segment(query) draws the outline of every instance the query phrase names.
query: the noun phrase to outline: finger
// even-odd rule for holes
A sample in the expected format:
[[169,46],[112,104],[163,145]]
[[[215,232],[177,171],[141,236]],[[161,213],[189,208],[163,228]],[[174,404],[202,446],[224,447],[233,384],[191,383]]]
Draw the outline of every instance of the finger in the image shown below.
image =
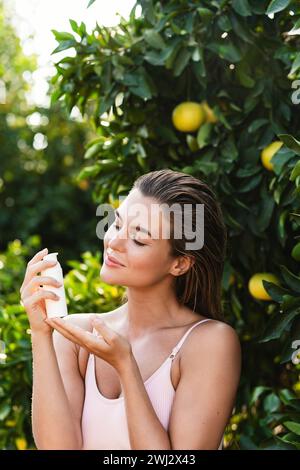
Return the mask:
[[52,300],[58,300],[61,298],[60,297],[51,291],[41,289],[32,295],[22,299],[23,306],[26,308],[30,307],[33,304],[42,299],[44,299],[48,298]]
[[116,337],[116,332],[107,326],[106,325],[102,320],[98,319],[92,319],[92,323],[96,330],[97,331],[103,336],[106,342],[110,344]]
[[29,265],[33,264],[42,259],[47,253],[48,255],[48,248],[44,248],[46,249],[41,250],[34,255],[32,259],[28,262],[28,266]]
[[84,343],[86,343],[93,339],[95,339],[95,335],[83,329],[76,325],[73,325],[67,321],[59,318],[53,318],[52,320],[62,329],[72,335],[76,338]]
[[49,267],[51,267],[57,264],[57,261],[43,260],[42,260],[27,266],[23,283],[20,289],[21,296],[25,288],[32,278],[36,275],[41,271]]
[[23,289],[22,293],[22,297],[25,297],[30,295],[37,290],[36,288],[42,285],[52,286],[57,288],[62,286],[62,284],[58,282],[55,278],[48,276],[34,276],[29,282]]
[[66,321],[62,319],[58,318],[54,318],[50,320],[52,320],[54,325],[62,331],[63,331],[72,337],[74,341],[80,342],[83,346],[91,348],[98,348],[107,345],[104,339],[98,338],[92,333],[84,330],[76,325],[72,325]]
[[55,321],[57,319],[52,318],[48,318],[44,320],[48,324],[53,328],[56,330],[66,338],[76,344],[82,347],[86,346],[78,339],[78,338],[71,334],[65,329],[63,328]]
[[[48,255],[48,248],[44,248],[46,249],[41,250],[35,254],[27,264],[27,266],[28,266],[35,263],[39,260],[43,258],[47,253]],[[25,283],[26,274],[25,272],[25,276],[22,284],[20,289],[20,293],[23,288]],[[27,272],[27,269],[26,270]]]

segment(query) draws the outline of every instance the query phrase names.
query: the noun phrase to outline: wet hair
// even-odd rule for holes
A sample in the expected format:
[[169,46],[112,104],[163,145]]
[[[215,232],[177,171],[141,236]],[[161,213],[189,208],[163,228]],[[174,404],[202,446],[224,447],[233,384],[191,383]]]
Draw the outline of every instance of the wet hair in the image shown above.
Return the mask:
[[[196,231],[196,213],[198,204],[204,204],[204,243],[201,249],[186,249],[186,243],[192,243],[191,239],[186,238],[187,231],[185,225],[181,238],[174,237],[174,214],[170,210],[170,254],[174,257],[182,255],[192,257],[193,262],[187,272],[175,277],[175,286],[176,296],[180,304],[187,306],[195,312],[210,318],[223,320],[223,316],[221,296],[222,277],[226,252],[227,232],[220,205],[213,191],[207,183],[188,174],[167,169],[152,171],[137,178],[131,190],[138,189],[146,197],[154,198],[159,203],[170,207],[174,204],[179,205],[183,214],[184,204],[189,204],[191,209],[192,230]],[[126,292],[123,300],[127,298]]]

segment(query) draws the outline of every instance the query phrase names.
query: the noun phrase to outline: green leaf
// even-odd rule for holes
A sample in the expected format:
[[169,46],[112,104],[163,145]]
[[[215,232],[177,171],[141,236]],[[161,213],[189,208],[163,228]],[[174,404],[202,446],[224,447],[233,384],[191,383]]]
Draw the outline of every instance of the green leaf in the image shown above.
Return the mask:
[[250,73],[249,67],[244,64],[241,63],[237,65],[236,70],[236,75],[238,79],[238,80],[241,84],[242,85],[247,88],[253,88],[255,84],[255,80],[247,73]]
[[264,118],[260,118],[253,121],[248,128],[248,132],[250,133],[254,133],[255,132],[260,128],[269,122],[268,120]]
[[294,151],[297,155],[300,155],[300,141],[296,140],[292,135],[286,134],[279,134],[278,136],[281,141],[289,148]]
[[233,0],[232,5],[233,9],[240,15],[246,17],[246,16],[250,16],[252,14],[250,4],[249,6],[248,0]]
[[174,76],[177,77],[181,74],[187,65],[190,59],[191,55],[191,51],[190,51],[185,47],[186,48],[182,48],[177,57],[174,64],[173,68],[174,72]]
[[7,403],[2,403],[4,404],[0,405],[0,421],[3,421],[9,414],[11,410],[11,406]]
[[264,404],[263,402],[264,410],[268,413],[273,413],[279,409],[281,404],[280,400],[276,394],[274,393],[270,393],[264,400]]
[[288,294],[289,291],[271,282],[264,280],[263,281],[263,285],[268,294],[270,295],[273,300],[277,302],[281,302],[284,295]]
[[85,167],[82,169],[77,177],[77,181],[81,181],[82,179],[91,178],[95,176],[99,173],[101,168],[100,165],[91,165],[93,166],[89,166]]
[[87,6],[88,9],[96,0],[89,0],[89,2]]
[[214,14],[210,9],[202,7],[196,8],[199,15],[203,21],[205,23],[209,21],[214,15]]
[[74,32],[79,34],[80,33],[80,29],[79,26],[75,20],[71,19],[69,19],[70,24],[72,29]]
[[289,313],[279,314],[272,318],[268,324],[265,330],[262,338],[257,341],[260,343],[267,342],[274,339],[280,338],[281,334],[288,328],[296,316],[300,315],[300,309],[297,309]]
[[237,191],[240,193],[245,193],[250,191],[256,188],[260,183],[263,177],[263,175],[262,174],[258,174],[251,178],[250,178],[243,184],[237,188]]
[[199,129],[197,135],[197,140],[199,148],[201,149],[206,146],[209,142],[209,140],[212,128],[213,127],[211,123],[204,123]]
[[268,15],[277,13],[283,10],[289,5],[290,1],[291,0],[272,0],[268,6],[266,13]]
[[218,25],[221,30],[224,31],[228,32],[232,30],[232,25],[230,19],[224,14],[223,14],[218,18],[217,23]]
[[284,265],[280,265],[281,270],[283,278],[287,285],[294,291],[298,293],[300,293],[300,278],[288,270]]
[[232,62],[235,63],[240,61],[242,56],[238,48],[233,43],[229,42],[225,44],[213,43],[212,43],[207,46],[207,48],[218,54],[220,58],[224,59],[232,63]]
[[290,294],[284,294],[283,297],[282,305],[281,306],[284,311],[287,312],[290,310],[295,309],[296,307],[300,308],[300,299],[297,295],[297,297],[289,295]]
[[206,161],[197,160],[195,163],[195,165],[193,167],[195,172],[195,169],[202,172],[203,174],[208,175],[217,171],[218,167],[218,166],[216,162],[212,162]]
[[162,37],[158,32],[153,29],[148,29],[143,32],[143,35],[146,42],[152,47],[156,49],[162,49],[166,48],[166,44]]
[[264,392],[272,390],[271,389],[271,388],[267,386],[256,386],[254,390],[251,397],[249,405],[252,406],[257,400]]
[[93,145],[88,148],[84,155],[84,159],[89,159],[93,157],[99,153],[99,152],[103,147],[103,141],[101,142],[99,142]]
[[300,35],[300,20],[298,20],[293,27],[287,34],[292,36],[293,35]]
[[58,41],[66,41],[71,40],[75,41],[75,38],[71,33],[67,32],[60,32],[56,30],[52,29],[52,33],[55,35],[55,39]]
[[291,421],[287,421],[282,424],[288,429],[294,433],[298,435],[300,435],[300,423],[295,422]]
[[278,391],[279,395],[279,396],[282,402],[287,405],[290,402],[296,398],[295,394],[290,391],[292,390],[286,389],[282,389]]
[[51,55],[76,46],[77,44],[78,43],[74,40],[68,40],[60,42],[59,46],[53,51],[52,50]]
[[300,161],[298,161],[292,171],[289,179],[292,181],[293,181],[297,178],[296,177],[300,175]]
[[[300,67],[300,53],[297,53],[292,65],[292,67],[289,73],[290,74],[294,74]],[[300,33],[300,28],[299,30],[299,35]]]

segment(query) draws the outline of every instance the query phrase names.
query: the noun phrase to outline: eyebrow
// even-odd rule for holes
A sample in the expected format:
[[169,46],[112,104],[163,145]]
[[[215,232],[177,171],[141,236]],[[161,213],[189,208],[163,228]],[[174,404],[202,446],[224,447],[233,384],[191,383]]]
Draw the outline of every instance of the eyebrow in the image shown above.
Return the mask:
[[[151,233],[147,230],[141,227],[137,226],[134,228],[139,231],[147,234],[152,238],[152,237]],[[122,222],[122,217],[120,215],[119,211],[116,209],[114,212],[120,219]]]

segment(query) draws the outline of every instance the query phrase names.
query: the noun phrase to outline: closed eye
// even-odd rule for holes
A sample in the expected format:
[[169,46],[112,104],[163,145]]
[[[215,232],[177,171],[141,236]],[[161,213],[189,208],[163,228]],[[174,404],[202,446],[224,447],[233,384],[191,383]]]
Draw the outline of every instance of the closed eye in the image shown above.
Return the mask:
[[[139,246],[145,246],[147,245],[140,242],[135,239],[133,239],[134,243]],[[113,224],[118,231],[120,228],[121,227],[117,225],[115,221],[114,224]]]

